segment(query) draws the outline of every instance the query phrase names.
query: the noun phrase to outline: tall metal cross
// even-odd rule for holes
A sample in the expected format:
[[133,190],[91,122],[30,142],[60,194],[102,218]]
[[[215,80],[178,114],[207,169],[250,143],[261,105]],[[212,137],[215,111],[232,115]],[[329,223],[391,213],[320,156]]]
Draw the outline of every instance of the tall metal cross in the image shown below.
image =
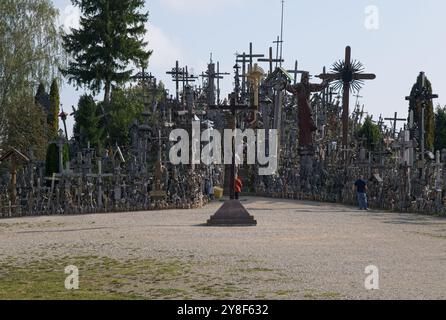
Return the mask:
[[348,146],[349,124],[349,105],[351,85],[354,81],[371,80],[375,79],[377,75],[373,74],[362,73],[362,71],[355,70],[351,56],[351,47],[347,46],[345,50],[345,58],[342,71],[341,69],[335,73],[322,74],[317,77],[326,80],[334,81],[336,80],[342,82],[343,94],[343,111],[342,116],[343,134],[342,141],[344,146]]

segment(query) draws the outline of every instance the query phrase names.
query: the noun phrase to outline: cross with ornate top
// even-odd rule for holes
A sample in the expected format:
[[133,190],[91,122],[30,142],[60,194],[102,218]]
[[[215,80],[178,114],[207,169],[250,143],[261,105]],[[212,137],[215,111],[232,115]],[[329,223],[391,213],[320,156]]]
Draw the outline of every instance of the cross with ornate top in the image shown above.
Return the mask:
[[344,146],[348,146],[349,122],[349,105],[350,91],[355,92],[359,91],[364,83],[364,80],[372,80],[376,78],[376,74],[371,74],[363,73],[364,68],[361,62],[351,59],[351,47],[347,45],[345,52],[345,56],[344,60],[340,60],[333,65],[332,69],[332,73],[323,73],[316,77],[325,80],[334,81],[333,87],[336,89],[342,89],[343,93],[343,111],[342,116],[343,134],[342,141]]

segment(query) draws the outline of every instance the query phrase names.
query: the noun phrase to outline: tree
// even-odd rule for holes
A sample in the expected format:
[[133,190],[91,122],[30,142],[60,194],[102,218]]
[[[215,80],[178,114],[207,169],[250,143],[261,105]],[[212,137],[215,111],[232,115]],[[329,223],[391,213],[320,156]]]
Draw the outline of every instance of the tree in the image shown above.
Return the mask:
[[[434,145],[435,123],[434,109],[432,100],[431,99],[424,105],[425,113],[424,121],[425,137],[425,146],[426,150],[433,151]],[[420,73],[417,79],[417,81],[413,86],[411,92],[411,97],[416,97],[422,93],[422,92],[426,92],[427,94],[432,95],[432,86],[430,81],[425,77],[423,83],[423,77],[424,73]],[[413,111],[414,117],[414,125],[419,128],[421,127],[422,109],[422,101],[411,99],[409,106],[409,115],[411,111]],[[418,137],[421,135],[417,132]]]
[[[47,177],[51,177],[54,173],[61,173],[62,171],[60,167],[59,166],[59,148],[57,144],[56,143],[52,143],[48,145],[48,146],[45,163],[45,174]],[[62,165],[63,163],[63,168],[66,169],[66,165],[69,160],[69,148],[68,144],[63,144],[62,156],[63,158]]]
[[[107,115],[107,119],[109,131],[109,140],[112,145],[117,144],[121,146],[126,146],[130,144],[130,137],[129,128],[134,120],[142,121],[141,115],[144,110],[144,94],[148,94],[147,88],[144,88],[140,82],[138,85],[131,88],[124,89],[116,88],[112,91],[111,100]],[[161,82],[157,85],[156,90],[150,91],[150,95],[147,96],[147,102],[149,107],[161,100],[165,91],[164,86]],[[158,115],[155,113],[151,115],[150,123],[153,124],[159,123],[159,119],[154,117]]]
[[49,139],[53,139],[58,135],[59,125],[60,100],[58,84],[56,79],[54,79],[51,85],[50,92],[50,108],[47,116],[48,116],[47,120],[48,124],[48,135]]
[[369,149],[370,150],[375,150],[376,145],[377,145],[382,138],[382,136],[378,125],[377,125],[372,122],[372,119],[369,115],[365,120],[363,124],[359,129],[356,135],[360,138],[365,138],[365,147]]
[[20,97],[15,100],[13,100],[15,107],[8,110],[7,114],[8,120],[8,135],[6,147],[13,147],[26,153],[32,148],[37,159],[42,161],[45,157],[45,154],[47,142],[47,138],[45,130],[46,120],[46,114],[40,107],[35,105],[32,96]]
[[71,29],[71,33],[63,37],[64,48],[72,57],[67,69],[63,69],[62,73],[68,78],[69,82],[81,87],[85,86],[95,94],[104,88],[104,104],[108,105],[113,84],[120,85],[128,81],[133,71],[127,67],[131,62],[140,66],[146,66],[151,53],[143,49],[147,43],[142,39],[146,32],[145,24],[148,20],[148,13],[140,13],[144,5],[144,0],[72,0],[73,5],[77,6],[81,9],[82,15],[79,29]]
[[75,137],[82,147],[86,147],[88,143],[93,147],[99,150],[102,148],[104,139],[104,129],[101,125],[101,115],[100,117],[98,106],[91,95],[85,95],[81,96],[78,104],[78,108],[74,115],[75,119],[74,132]]
[[438,106],[437,107],[435,114],[435,135],[434,144],[435,150],[441,150],[446,149],[446,106],[442,107]]
[[[30,127],[39,130],[43,128],[41,123],[39,129],[35,126],[25,127],[28,120],[22,119],[23,116],[28,117],[36,116],[36,123],[40,122],[40,112],[36,109],[33,99],[36,84],[40,82],[45,86],[49,86],[50,82],[57,77],[64,58],[59,30],[56,26],[58,13],[50,0],[1,0],[0,5],[0,61],[0,148],[20,147],[15,143],[26,144],[30,141],[40,141],[40,132],[31,132]],[[24,136],[25,132],[30,136]],[[37,150],[41,146],[36,146]]]

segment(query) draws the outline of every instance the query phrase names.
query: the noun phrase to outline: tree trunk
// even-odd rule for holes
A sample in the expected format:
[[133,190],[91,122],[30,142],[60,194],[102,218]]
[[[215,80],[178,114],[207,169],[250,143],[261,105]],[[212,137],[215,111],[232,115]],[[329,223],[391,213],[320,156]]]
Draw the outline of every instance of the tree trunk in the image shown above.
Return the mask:
[[104,94],[104,102],[105,108],[106,110],[110,102],[111,88],[111,82],[108,80],[107,79],[105,83]]

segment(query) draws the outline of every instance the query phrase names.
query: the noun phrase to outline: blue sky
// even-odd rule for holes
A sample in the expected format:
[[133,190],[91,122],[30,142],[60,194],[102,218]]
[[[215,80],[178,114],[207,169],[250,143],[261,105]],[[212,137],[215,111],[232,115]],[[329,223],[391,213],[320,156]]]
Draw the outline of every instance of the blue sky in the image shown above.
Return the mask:
[[[285,68],[293,68],[295,59],[299,61],[299,68],[318,75],[324,66],[330,67],[334,61],[343,57],[346,44],[352,46],[352,57],[359,60],[365,65],[366,71],[376,73],[378,79],[367,82],[360,94],[366,110],[377,118],[381,114],[385,117],[393,116],[395,111],[406,118],[408,106],[405,100],[419,72],[424,71],[433,84],[433,90],[441,96],[434,103],[446,104],[446,84],[444,55],[446,51],[446,2],[442,0],[315,0],[311,1],[295,0],[285,0],[284,47]],[[204,71],[211,52],[215,61],[220,61],[222,71],[232,72],[236,52],[249,51],[249,42],[253,42],[254,52],[266,54],[280,32],[281,0],[146,0],[146,7],[150,12],[147,38],[150,48],[154,51],[150,64],[150,71],[165,83],[172,93],[174,86],[165,72],[174,65],[177,58],[182,65],[187,65],[197,73]],[[78,13],[72,9],[70,0],[53,0],[61,15],[61,23],[75,26]],[[79,93],[67,85],[62,88],[61,99],[65,109],[77,104]],[[369,6],[376,6],[379,16],[379,28],[371,30],[364,26],[368,16],[365,9]],[[230,91],[233,79],[231,75],[222,82],[222,97]]]

